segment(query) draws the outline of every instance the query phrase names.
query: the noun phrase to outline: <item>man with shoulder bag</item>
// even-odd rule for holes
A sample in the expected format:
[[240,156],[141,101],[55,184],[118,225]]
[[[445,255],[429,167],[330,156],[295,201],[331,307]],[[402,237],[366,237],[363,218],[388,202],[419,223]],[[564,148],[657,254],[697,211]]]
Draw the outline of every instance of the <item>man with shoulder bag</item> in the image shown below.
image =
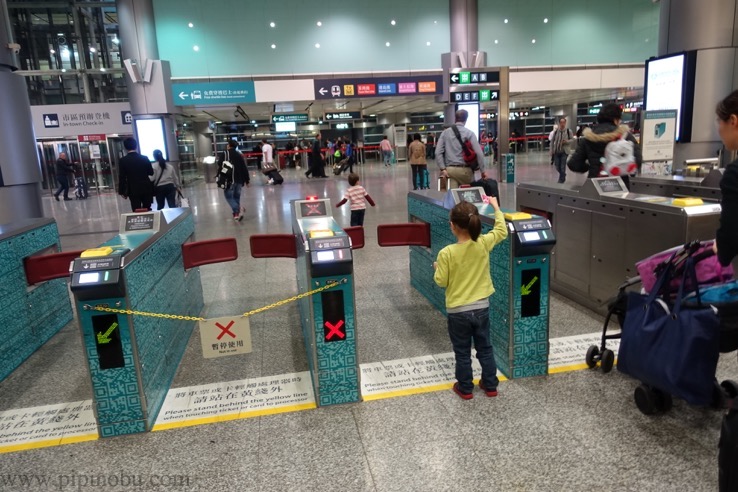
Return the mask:
[[573,137],[572,130],[566,127],[567,120],[563,116],[559,120],[557,128],[549,134],[550,148],[552,159],[552,163],[559,174],[558,183],[564,183],[566,178],[566,166],[568,155],[569,144]]
[[461,185],[469,185],[474,179],[474,172],[480,170],[482,179],[486,179],[487,175],[485,170],[484,155],[476,136],[473,132],[464,126],[468,118],[468,111],[459,109],[455,114],[455,124],[443,131],[438,140],[436,147],[436,161],[440,169],[440,178],[448,178],[448,189],[457,188]]

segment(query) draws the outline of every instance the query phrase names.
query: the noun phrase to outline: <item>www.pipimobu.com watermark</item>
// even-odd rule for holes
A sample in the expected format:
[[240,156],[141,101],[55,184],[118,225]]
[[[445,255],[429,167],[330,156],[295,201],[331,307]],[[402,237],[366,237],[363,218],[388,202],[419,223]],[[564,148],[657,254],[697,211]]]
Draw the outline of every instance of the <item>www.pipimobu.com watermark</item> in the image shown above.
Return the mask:
[[0,474],[0,491],[33,490],[57,490],[61,491],[72,490],[103,490],[107,491],[118,490],[158,490],[162,491],[171,490],[196,492],[199,488],[194,477],[187,475],[170,474],[164,475],[144,475],[120,473],[102,474],[71,474],[49,475],[25,474]]

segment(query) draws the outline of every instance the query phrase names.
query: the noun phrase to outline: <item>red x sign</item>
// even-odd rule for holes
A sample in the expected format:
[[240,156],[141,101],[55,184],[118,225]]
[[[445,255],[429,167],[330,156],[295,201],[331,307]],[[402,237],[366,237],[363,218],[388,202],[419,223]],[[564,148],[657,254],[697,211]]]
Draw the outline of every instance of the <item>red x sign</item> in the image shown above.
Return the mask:
[[221,331],[221,333],[217,336],[217,340],[221,340],[221,339],[226,333],[230,336],[235,339],[236,335],[230,331],[230,328],[234,325],[235,321],[231,320],[229,324],[225,327],[220,324],[221,323],[216,322],[215,324]]
[[329,330],[325,336],[325,340],[328,341],[335,335],[344,340],[345,336],[345,331],[340,330],[344,324],[344,320],[339,320],[334,326],[329,322],[325,321],[325,325]]

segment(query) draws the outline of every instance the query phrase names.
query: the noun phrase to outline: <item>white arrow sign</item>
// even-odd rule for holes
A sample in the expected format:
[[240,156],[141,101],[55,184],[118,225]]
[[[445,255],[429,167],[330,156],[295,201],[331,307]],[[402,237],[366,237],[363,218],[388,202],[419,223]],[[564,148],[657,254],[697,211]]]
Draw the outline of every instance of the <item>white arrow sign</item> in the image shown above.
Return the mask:
[[458,82],[459,78],[456,74],[453,74],[451,77],[451,81],[455,83]]
[[178,95],[180,99],[184,100],[189,97],[189,95],[183,92],[180,92]]
[[322,95],[325,95],[328,91],[328,90],[322,87],[321,87],[318,92]]
[[326,118],[330,120],[333,117],[332,114],[330,114],[330,113],[326,115]]

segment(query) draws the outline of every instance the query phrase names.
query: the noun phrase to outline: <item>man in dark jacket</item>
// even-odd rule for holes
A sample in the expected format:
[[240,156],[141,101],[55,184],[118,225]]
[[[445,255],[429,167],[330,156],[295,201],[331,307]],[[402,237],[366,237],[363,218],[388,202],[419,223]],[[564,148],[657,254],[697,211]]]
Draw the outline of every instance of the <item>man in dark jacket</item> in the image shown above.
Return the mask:
[[313,142],[310,158],[310,169],[305,174],[308,178],[310,174],[314,177],[326,178],[325,169],[325,161],[322,154],[321,138],[321,134],[317,133]]
[[60,153],[55,165],[55,170],[56,178],[59,183],[60,187],[54,194],[55,199],[59,202],[59,196],[63,191],[63,197],[65,201],[72,200],[68,195],[69,189],[69,173],[74,172],[74,166],[68,162],[66,153]]
[[[620,125],[622,116],[622,110],[619,105],[611,103],[603,106],[597,117],[597,125],[592,129],[585,129],[578,143],[576,152],[566,164],[571,171],[578,173],[588,173],[589,178],[599,177],[602,169],[602,164],[601,160],[604,156],[607,144],[622,137],[634,143],[634,155],[639,171],[642,163],[642,155],[640,147],[626,125]],[[624,183],[629,186],[628,175],[622,176]]]
[[234,221],[241,221],[243,218],[244,209],[240,204],[242,186],[250,184],[250,178],[247,167],[242,155],[238,150],[236,141],[230,140],[228,143],[228,148],[224,155],[224,159],[219,160],[219,173],[221,169],[226,156],[228,161],[233,165],[233,181],[232,185],[224,189],[225,197],[232,210]]
[[153,199],[153,184],[148,176],[153,176],[154,172],[150,160],[145,156],[140,155],[137,151],[137,142],[135,138],[130,137],[125,139],[123,143],[124,147],[128,152],[126,156],[122,157],[119,162],[119,184],[118,193],[125,199],[130,199],[132,211],[139,209],[146,209],[150,211]]

